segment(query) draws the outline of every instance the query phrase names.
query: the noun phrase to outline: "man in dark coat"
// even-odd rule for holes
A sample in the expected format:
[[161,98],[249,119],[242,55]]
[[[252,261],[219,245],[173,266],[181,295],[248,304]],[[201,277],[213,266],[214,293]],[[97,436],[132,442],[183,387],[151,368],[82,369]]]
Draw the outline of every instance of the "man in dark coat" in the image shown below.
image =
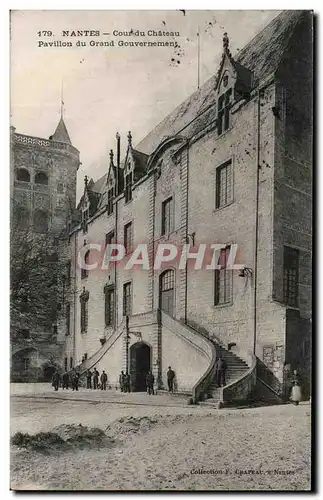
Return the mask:
[[124,372],[125,371],[121,371],[121,373],[119,377],[119,381],[120,391],[123,392],[124,392],[125,375]]
[[101,390],[106,390],[107,382],[107,373],[106,375],[105,370],[103,370],[100,378],[101,386]]
[[131,386],[130,375],[127,371],[124,377],[124,392],[131,392]]
[[94,367],[93,378],[93,388],[96,389],[98,388],[99,377],[99,373],[97,369],[95,368]]
[[170,365],[168,368],[167,374],[167,378],[168,388],[169,392],[173,392],[174,390],[174,383],[175,373],[172,369]]
[[220,387],[224,386],[226,385],[225,374],[227,367],[227,365],[225,361],[220,355],[216,363],[216,374],[217,386]]
[[154,396],[154,387],[153,389],[154,383],[154,376],[151,371],[149,371],[146,377],[146,381],[147,389],[149,395],[153,394]]
[[62,388],[64,389],[68,389],[69,387],[69,376],[67,372],[64,372],[63,376],[62,374]]
[[89,370],[87,370],[86,375],[87,385],[87,389],[91,389],[92,387],[92,372]]
[[79,373],[74,371],[71,376],[72,388],[73,392],[74,390],[78,391],[79,383]]
[[57,391],[58,391],[60,380],[60,375],[56,369],[52,377],[52,384],[56,392]]

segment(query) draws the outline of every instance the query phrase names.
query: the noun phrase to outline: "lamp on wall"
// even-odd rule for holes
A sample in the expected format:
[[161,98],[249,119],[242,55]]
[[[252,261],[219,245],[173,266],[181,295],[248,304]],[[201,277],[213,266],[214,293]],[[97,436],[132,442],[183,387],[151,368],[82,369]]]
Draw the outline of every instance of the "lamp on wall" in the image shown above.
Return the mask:
[[191,239],[193,247],[194,247],[195,243],[195,237],[196,233],[194,232],[190,233],[192,234],[187,234],[186,243],[189,244],[189,240]]
[[244,266],[239,272],[239,277],[252,277],[253,273],[252,269],[247,267],[248,266]]

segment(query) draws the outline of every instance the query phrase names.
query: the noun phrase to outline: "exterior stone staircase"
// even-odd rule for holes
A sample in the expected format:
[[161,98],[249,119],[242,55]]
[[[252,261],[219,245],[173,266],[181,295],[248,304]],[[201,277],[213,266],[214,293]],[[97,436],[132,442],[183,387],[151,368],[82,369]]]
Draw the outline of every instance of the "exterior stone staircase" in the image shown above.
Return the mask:
[[196,332],[197,334],[202,335],[214,346],[216,353],[216,359],[220,356],[224,359],[227,365],[226,376],[226,386],[221,388],[217,386],[215,366],[213,370],[213,375],[206,387],[202,396],[202,402],[204,398],[204,404],[215,405],[219,403],[232,403],[239,400],[245,400],[249,398],[256,384],[256,356],[253,357],[250,366],[243,360],[220,344],[219,339],[211,338],[206,329],[201,327],[195,323],[191,321],[184,325],[189,329]]

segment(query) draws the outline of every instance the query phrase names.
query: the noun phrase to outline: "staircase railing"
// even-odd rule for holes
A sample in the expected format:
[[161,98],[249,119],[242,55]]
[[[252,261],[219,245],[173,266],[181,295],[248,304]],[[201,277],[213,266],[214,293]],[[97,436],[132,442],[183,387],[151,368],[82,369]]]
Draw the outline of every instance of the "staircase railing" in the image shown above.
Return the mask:
[[161,323],[176,334],[182,336],[185,340],[191,344],[202,354],[206,357],[209,362],[207,370],[203,373],[195,384],[192,389],[192,396],[194,401],[199,401],[201,393],[205,391],[213,379],[215,371],[216,355],[216,348],[212,341],[206,338],[206,336],[190,328],[181,322],[170,316],[162,310],[161,312]]
[[240,376],[235,380],[221,389],[222,394],[221,401],[229,403],[237,401],[244,401],[250,399],[256,384],[256,373],[257,359],[255,355],[251,353],[251,365],[244,375]]
[[95,353],[89,358],[76,367],[77,370],[80,375],[84,374],[88,370],[94,367],[102,358],[106,353],[115,343],[123,333],[125,329],[125,320],[123,320],[118,327],[110,336],[97,352]]

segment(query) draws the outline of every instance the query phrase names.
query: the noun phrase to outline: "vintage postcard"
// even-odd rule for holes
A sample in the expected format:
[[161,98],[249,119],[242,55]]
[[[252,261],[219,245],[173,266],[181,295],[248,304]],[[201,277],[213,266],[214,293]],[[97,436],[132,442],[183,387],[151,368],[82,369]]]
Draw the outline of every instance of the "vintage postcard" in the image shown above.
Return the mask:
[[312,338],[311,276],[312,272],[313,57],[313,10],[196,11],[162,10],[12,10],[10,20],[11,122],[10,135],[11,257],[10,348],[11,436],[11,489],[55,491],[308,491],[312,489],[311,460]]

